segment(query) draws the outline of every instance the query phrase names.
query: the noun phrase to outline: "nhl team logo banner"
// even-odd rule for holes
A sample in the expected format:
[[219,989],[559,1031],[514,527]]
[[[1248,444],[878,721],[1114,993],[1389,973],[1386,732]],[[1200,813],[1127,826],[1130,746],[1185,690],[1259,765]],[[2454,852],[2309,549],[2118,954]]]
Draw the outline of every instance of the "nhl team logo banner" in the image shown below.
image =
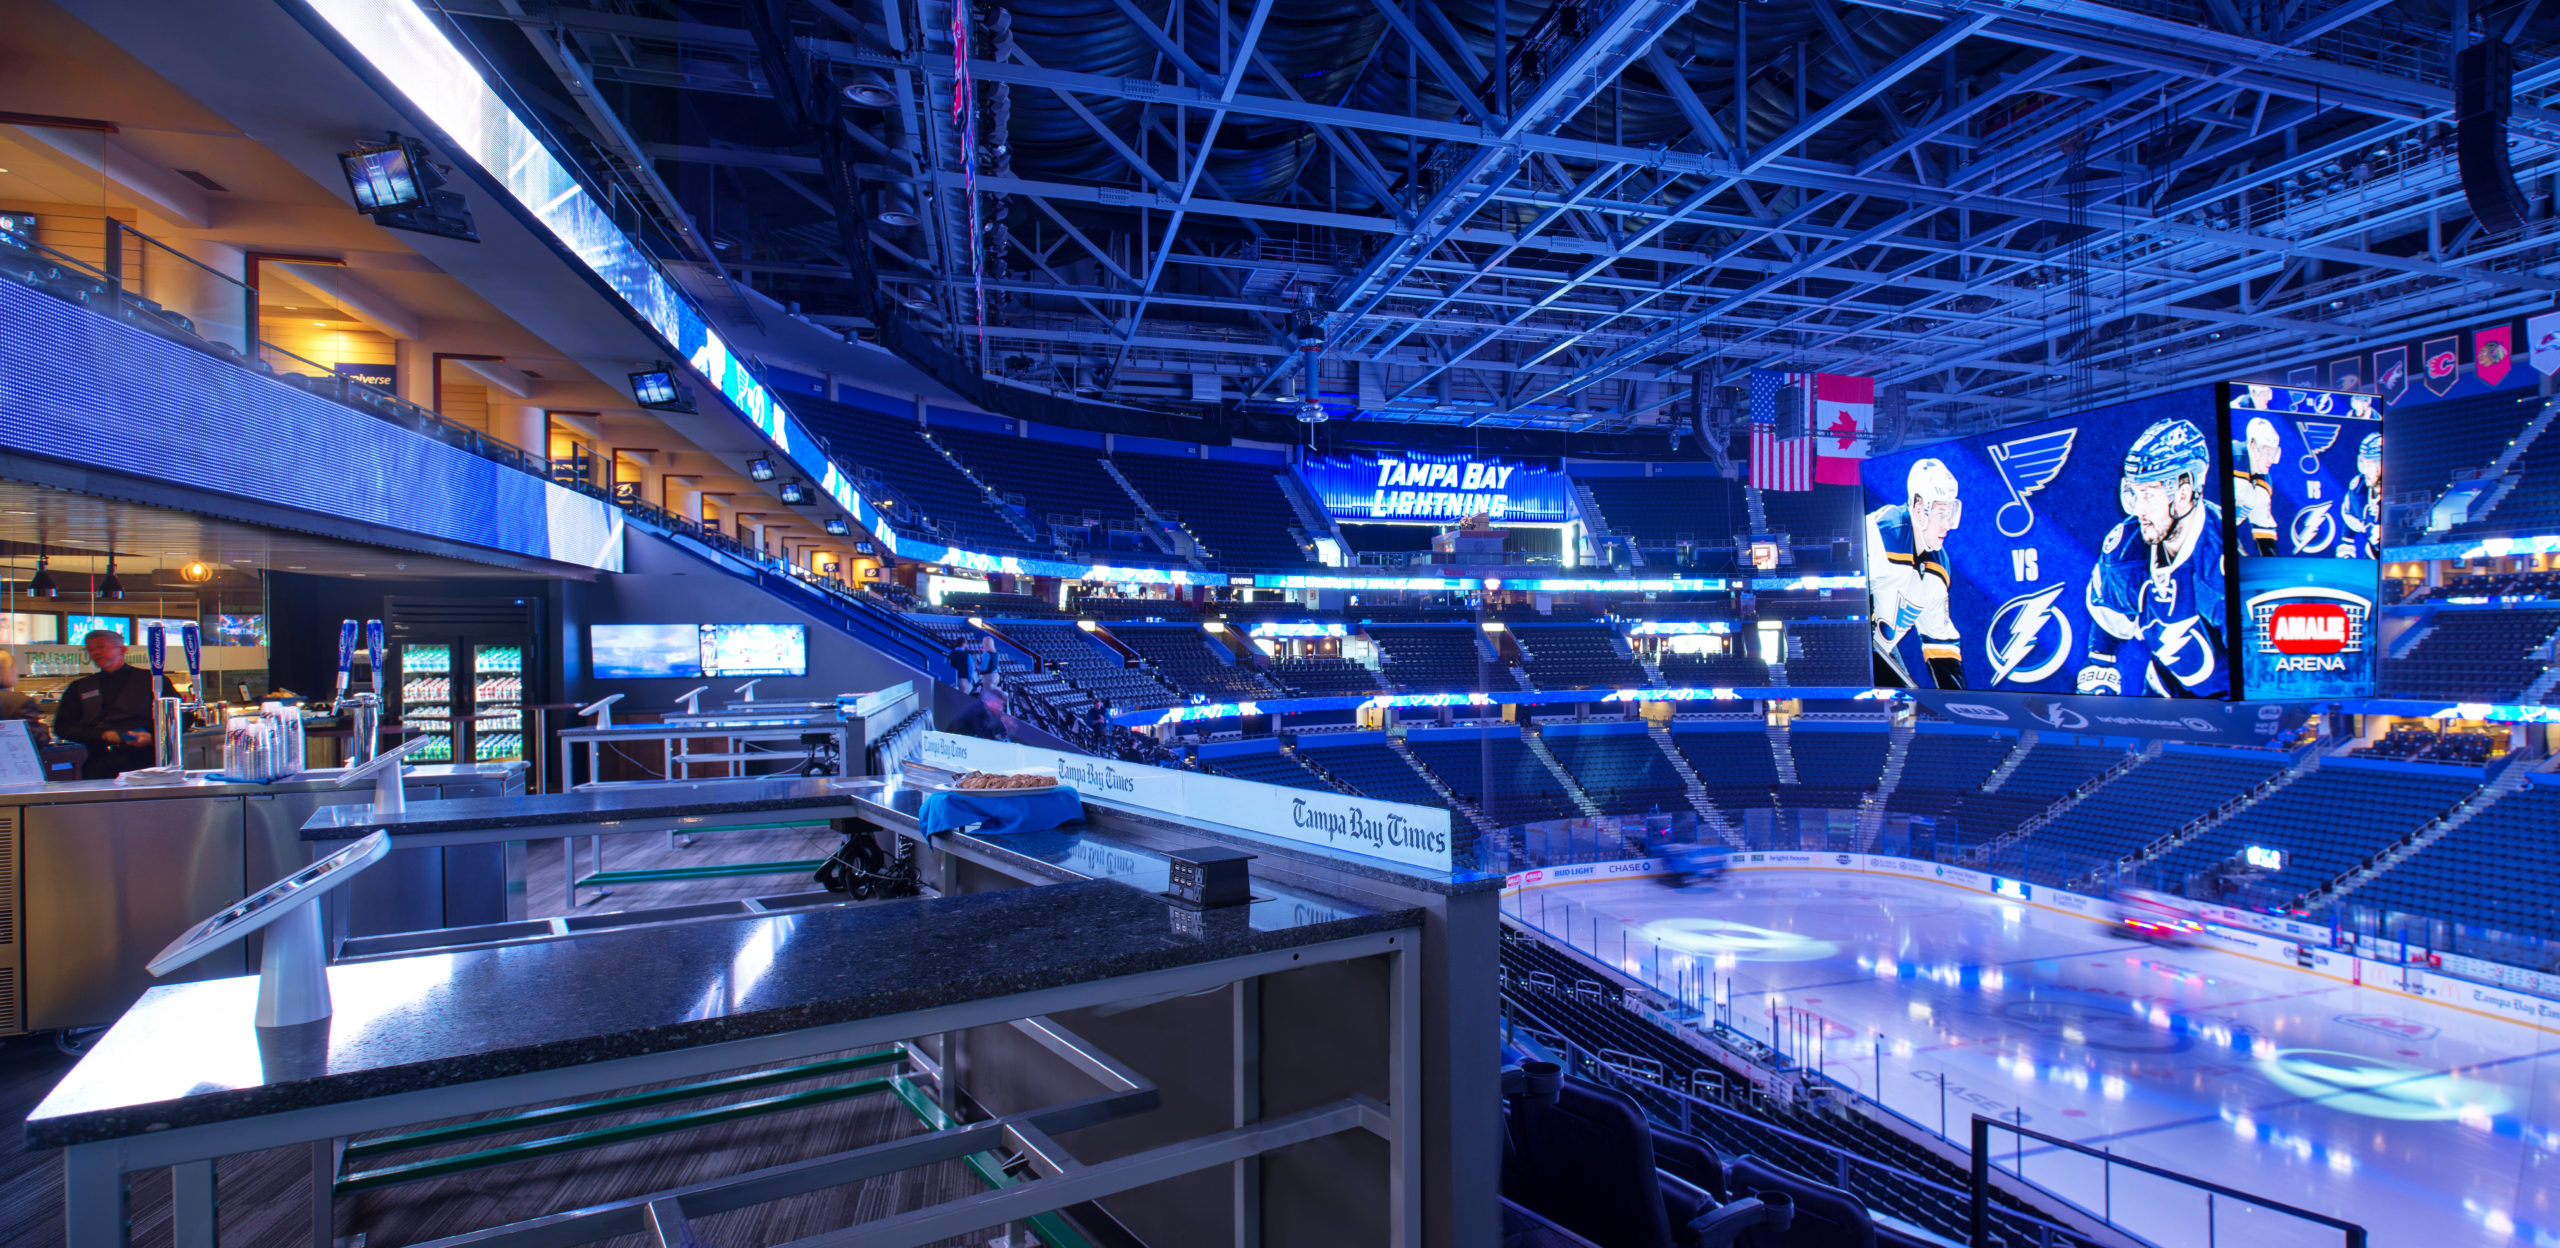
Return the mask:
[[2420,363],[2426,388],[2435,395],[2442,396],[2450,392],[2458,379],[2460,367],[2460,337],[2456,335],[2429,340],[2421,346]]
[[2349,391],[2361,388],[2365,379],[2362,368],[2362,358],[2358,355],[2331,362],[2329,368],[2330,374],[2329,385],[2332,390]]
[[[2409,382],[2408,363],[2408,348],[2403,345],[2374,352],[2372,376],[2378,391],[2387,403],[2397,402],[2405,391]],[[2560,344],[2555,344],[2555,351],[2560,353]]]
[[2531,317],[2526,322],[2526,337],[2529,363],[2536,372],[2548,376],[2560,371],[2560,310]]
[[2512,359],[2511,326],[2502,324],[2495,327],[2476,330],[2474,334],[2475,373],[2484,385],[2497,386],[2510,370]]

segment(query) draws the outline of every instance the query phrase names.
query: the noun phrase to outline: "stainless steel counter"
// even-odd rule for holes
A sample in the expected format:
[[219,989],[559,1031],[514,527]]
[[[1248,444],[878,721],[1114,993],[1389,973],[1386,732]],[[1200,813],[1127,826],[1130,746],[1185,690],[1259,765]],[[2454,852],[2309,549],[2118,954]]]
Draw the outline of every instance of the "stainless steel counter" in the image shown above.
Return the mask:
[[[370,802],[371,787],[337,788],[334,768],[271,785],[215,782],[133,787],[110,781],[83,781],[0,790],[0,1034],[110,1023],[152,983],[142,964],[193,923],[313,860],[300,827],[321,806]],[[402,851],[331,898],[330,926],[340,937],[521,917],[522,895],[508,896],[510,872],[504,845]],[[524,765],[510,764],[420,766],[408,772],[412,800],[499,796],[523,792]],[[251,942],[205,959],[174,979],[218,978],[252,971],[260,950]]]

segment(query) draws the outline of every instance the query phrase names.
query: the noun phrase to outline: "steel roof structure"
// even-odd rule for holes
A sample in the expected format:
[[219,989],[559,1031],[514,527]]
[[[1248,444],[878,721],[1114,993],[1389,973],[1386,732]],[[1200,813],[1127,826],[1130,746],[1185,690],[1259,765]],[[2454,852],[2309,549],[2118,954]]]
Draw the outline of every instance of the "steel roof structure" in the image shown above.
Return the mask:
[[[1687,419],[1694,385],[1733,387],[1754,366],[1875,375],[1908,436],[1932,437],[2466,322],[2551,307],[2560,284],[2551,192],[2560,175],[2560,0],[1486,0],[448,0],[451,21],[718,312],[732,282],[975,378],[1103,403],[1187,412],[1318,399],[1333,417],[1615,433],[1665,428]],[[2453,153],[2455,31],[2515,47],[2510,160],[2534,207],[2523,228],[2496,234],[2472,219]]]

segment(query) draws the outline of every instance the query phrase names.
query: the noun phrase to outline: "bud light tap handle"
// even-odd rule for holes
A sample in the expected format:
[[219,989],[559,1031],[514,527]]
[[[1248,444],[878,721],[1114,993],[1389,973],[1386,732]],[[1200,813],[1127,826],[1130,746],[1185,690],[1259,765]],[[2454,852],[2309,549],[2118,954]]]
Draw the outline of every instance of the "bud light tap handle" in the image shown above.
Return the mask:
[[386,655],[384,622],[379,617],[365,621],[366,638],[374,693],[378,698],[385,693],[385,671]]
[[182,648],[190,675],[200,681],[203,674],[201,632],[198,623],[188,622],[181,627]]
[[153,622],[146,627],[146,639],[155,695],[161,687],[166,670],[165,658],[166,650],[166,627],[163,623]]
[[350,618],[342,620],[338,641],[335,695],[340,700],[344,700],[349,687],[353,654],[357,638],[358,622]]

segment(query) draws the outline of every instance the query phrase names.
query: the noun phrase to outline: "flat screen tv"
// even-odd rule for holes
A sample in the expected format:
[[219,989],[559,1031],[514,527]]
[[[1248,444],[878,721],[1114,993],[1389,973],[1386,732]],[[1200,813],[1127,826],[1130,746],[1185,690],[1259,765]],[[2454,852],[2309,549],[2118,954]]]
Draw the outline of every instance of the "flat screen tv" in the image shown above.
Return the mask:
[[129,645],[135,640],[132,617],[124,616],[90,615],[72,614],[65,617],[65,636],[69,645],[83,645],[89,633],[102,630],[115,633]]
[[806,627],[799,624],[726,623],[700,625],[700,657],[703,676],[804,676],[807,671]]
[[692,624],[601,624],[589,626],[591,668],[595,679],[612,679],[696,677],[704,674],[699,626]]

